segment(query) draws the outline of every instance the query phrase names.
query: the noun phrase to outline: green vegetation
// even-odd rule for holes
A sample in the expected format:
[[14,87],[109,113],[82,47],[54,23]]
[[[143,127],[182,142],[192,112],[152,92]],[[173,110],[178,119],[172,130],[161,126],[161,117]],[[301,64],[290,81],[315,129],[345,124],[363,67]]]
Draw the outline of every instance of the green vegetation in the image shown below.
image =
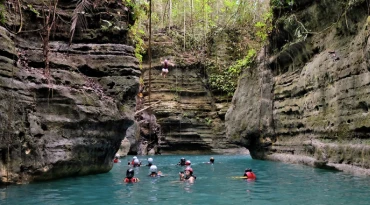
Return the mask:
[[149,10],[149,5],[147,1],[123,0],[123,2],[128,8],[133,16],[133,20],[135,21],[134,25],[129,26],[129,35],[133,45],[135,45],[135,55],[138,60],[139,60],[141,66],[142,60],[142,55],[145,53],[146,49],[145,43],[143,39],[145,38],[144,23],[148,20],[148,18],[147,14]]
[[212,125],[210,124],[214,121],[212,119],[206,118],[205,117],[205,121],[207,125]]
[[238,78],[243,70],[250,67],[250,66],[253,62],[256,55],[256,50],[252,49],[250,49],[247,55],[244,59],[239,60],[233,65],[231,66],[227,69],[223,70],[223,73],[217,74],[211,74],[209,79],[211,87],[214,89],[223,91],[227,93],[227,95],[232,96],[236,88]]
[[271,33],[272,29],[272,19],[273,15],[270,9],[268,12],[264,13],[262,21],[258,21],[255,25],[256,29],[256,33],[257,37],[259,37],[261,42],[266,42],[269,34]]
[[[152,12],[151,16],[153,32],[163,34],[170,37],[176,47],[173,48],[178,56],[185,55],[189,55],[201,61],[206,67],[206,71],[211,78],[208,82],[214,91],[221,91],[231,96],[235,90],[237,85],[238,79],[243,70],[249,67],[254,59],[258,50],[265,44],[272,29],[271,23],[272,15],[267,1],[255,0],[247,0],[243,1],[235,0],[187,0],[183,1],[167,0],[157,0],[152,2]],[[149,23],[149,6],[146,0],[123,0],[123,2],[129,9],[134,17],[135,24],[130,27],[129,34],[133,45],[135,45],[135,53],[140,62],[146,49],[143,38],[147,40]],[[295,2],[291,1],[275,1],[275,4],[291,5]],[[181,65],[181,62],[176,62],[177,65]]]
[[6,15],[5,4],[4,0],[0,0],[0,24],[3,25],[6,23]]
[[172,87],[169,89],[173,92],[177,92],[175,93],[180,92],[183,90],[181,87],[180,87]]
[[271,0],[271,6],[274,8],[282,8],[291,7],[295,4],[294,0]]
[[28,4],[27,6],[30,10],[32,12],[35,14],[36,14],[37,17],[40,17],[40,13],[34,8],[33,7],[31,4]]

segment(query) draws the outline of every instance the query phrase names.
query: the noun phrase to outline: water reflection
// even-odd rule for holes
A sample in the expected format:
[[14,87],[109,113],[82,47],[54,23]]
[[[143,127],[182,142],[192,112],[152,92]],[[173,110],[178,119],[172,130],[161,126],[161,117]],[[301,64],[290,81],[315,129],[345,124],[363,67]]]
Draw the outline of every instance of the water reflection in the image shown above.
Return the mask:
[[186,193],[193,193],[192,186],[195,185],[193,184],[197,182],[191,183],[187,182],[183,182],[184,186],[184,189]]
[[4,189],[0,189],[0,200],[5,200],[7,197],[7,193],[5,189],[4,187]]
[[[259,205],[272,204],[276,205],[295,204],[304,204],[313,205],[320,204],[333,205],[346,203],[352,205],[355,199],[357,204],[368,204],[368,191],[370,187],[370,177],[355,177],[339,172],[325,171],[303,166],[285,164],[273,162],[254,160],[244,156],[217,156],[217,163],[211,165],[202,163],[210,158],[207,156],[183,156],[192,161],[192,167],[197,178],[194,184],[179,181],[177,173],[185,168],[173,165],[178,161],[179,156],[154,156],[156,164],[166,176],[157,178],[148,177],[148,167],[135,167],[135,176],[140,179],[140,183],[123,183],[129,165],[122,163],[115,164],[111,172],[105,174],[75,178],[69,178],[61,180],[18,186],[11,186],[5,189],[0,189],[0,204],[11,205],[15,204],[19,205],[70,204],[107,204],[111,205],[120,204],[158,204],[162,205],[185,204],[203,205],[208,204],[248,204]],[[257,176],[257,181],[252,181],[232,178],[242,175],[245,167],[251,167]]]

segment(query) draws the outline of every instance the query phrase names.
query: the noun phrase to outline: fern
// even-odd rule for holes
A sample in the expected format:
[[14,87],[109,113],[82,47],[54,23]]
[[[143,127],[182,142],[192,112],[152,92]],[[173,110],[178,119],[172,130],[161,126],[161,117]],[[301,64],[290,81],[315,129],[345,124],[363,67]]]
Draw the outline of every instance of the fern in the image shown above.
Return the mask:
[[0,24],[5,24],[6,22],[5,11],[6,13],[5,6],[1,3],[4,3],[0,1]]
[[70,39],[69,44],[71,44],[74,36],[75,31],[77,26],[79,26],[85,29],[86,27],[87,29],[87,22],[85,16],[86,12],[91,11],[92,3],[91,4],[90,0],[79,0],[77,3],[75,10],[73,11],[72,18],[72,22],[70,30]]

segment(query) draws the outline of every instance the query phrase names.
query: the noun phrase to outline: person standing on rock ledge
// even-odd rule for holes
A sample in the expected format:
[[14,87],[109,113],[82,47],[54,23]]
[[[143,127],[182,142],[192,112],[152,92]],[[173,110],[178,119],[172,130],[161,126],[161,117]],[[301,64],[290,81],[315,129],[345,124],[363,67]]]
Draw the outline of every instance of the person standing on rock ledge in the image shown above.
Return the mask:
[[169,71],[168,72],[168,67],[171,66],[175,66],[174,64],[170,63],[168,59],[166,59],[162,62],[160,63],[163,64],[162,73],[161,71],[161,76],[163,76],[165,78]]

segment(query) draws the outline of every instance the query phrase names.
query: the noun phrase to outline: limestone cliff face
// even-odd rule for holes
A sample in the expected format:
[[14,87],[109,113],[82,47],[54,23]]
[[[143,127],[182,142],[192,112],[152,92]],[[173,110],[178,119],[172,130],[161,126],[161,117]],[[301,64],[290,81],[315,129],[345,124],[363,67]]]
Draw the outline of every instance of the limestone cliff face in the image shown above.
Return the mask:
[[[153,113],[159,126],[159,132],[156,136],[158,139],[158,147],[161,153],[185,154],[226,153],[247,153],[246,149],[231,143],[225,136],[224,117],[229,104],[228,98],[212,94],[207,84],[207,77],[206,68],[196,56],[195,54],[191,54],[181,51],[182,48],[177,48],[173,40],[162,32],[154,36],[153,47],[153,55],[151,75],[151,86],[150,99],[152,107],[147,113]],[[146,88],[144,90],[144,98],[145,106],[149,106],[149,72],[148,65],[145,63],[143,71],[143,80]],[[162,67],[160,63],[164,58],[168,58],[175,66],[169,66],[169,72],[166,78],[160,75]],[[155,140],[148,137],[145,137],[150,141]]]
[[[114,5],[105,5],[96,8],[95,12],[87,17],[89,23],[86,32],[76,33],[75,38],[77,42],[68,47],[68,36],[69,26],[59,22],[54,34],[50,38],[49,47],[50,75],[44,70],[45,64],[40,33],[33,30],[42,28],[43,18],[26,9],[23,10],[23,33],[13,34],[12,28],[19,28],[20,16],[11,9],[8,10],[6,28],[0,26],[0,172],[0,183],[24,183],[30,181],[52,179],[68,176],[107,172],[111,169],[113,156],[119,148],[127,130],[134,123],[133,112],[135,104],[135,96],[139,87],[139,77],[141,73],[132,47],[125,45],[125,31],[100,31],[101,18],[112,20],[117,13],[114,9],[119,9],[119,2]],[[60,18],[69,21],[75,5],[67,1],[59,1],[58,12]],[[42,1],[23,1],[24,5],[30,5],[37,10],[42,8]],[[114,22],[122,26],[127,25],[126,18],[122,16],[123,21]],[[122,33],[120,37],[115,37],[115,32]]]
[[254,158],[278,160],[288,162],[301,163],[313,166],[339,169],[355,173],[370,174],[370,151],[369,138],[370,124],[369,107],[370,101],[369,94],[370,90],[369,49],[370,22],[368,16],[366,1],[295,1],[293,6],[285,5],[274,9],[274,21],[275,29],[271,36],[270,46],[266,53],[262,52],[256,67],[245,72],[242,76],[231,106],[226,115],[227,134],[229,138],[238,143],[244,144],[250,151]]
[[[214,152],[218,153],[239,152],[239,147],[230,143],[224,136],[224,127],[221,116],[223,117],[222,109],[225,105],[216,102],[204,84],[204,79],[200,69],[196,67],[179,67],[171,68],[167,77],[165,78],[160,75],[161,66],[157,66],[152,69],[151,90],[151,99],[153,106],[153,112],[157,118],[157,122],[160,126],[159,142],[161,153],[210,153]],[[148,84],[148,72],[147,69],[144,73],[145,84]],[[148,91],[144,100],[148,103]],[[160,103],[154,104],[156,102]]]

